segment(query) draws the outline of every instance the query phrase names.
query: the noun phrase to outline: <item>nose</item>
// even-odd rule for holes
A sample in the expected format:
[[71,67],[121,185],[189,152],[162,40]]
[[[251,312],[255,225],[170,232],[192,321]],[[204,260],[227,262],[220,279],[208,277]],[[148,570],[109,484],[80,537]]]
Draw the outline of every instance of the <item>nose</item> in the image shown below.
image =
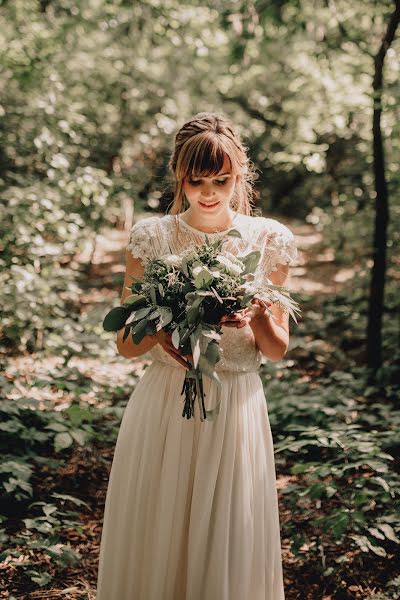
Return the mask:
[[214,191],[210,185],[209,187],[206,183],[202,186],[201,195],[206,198],[210,197],[214,195]]

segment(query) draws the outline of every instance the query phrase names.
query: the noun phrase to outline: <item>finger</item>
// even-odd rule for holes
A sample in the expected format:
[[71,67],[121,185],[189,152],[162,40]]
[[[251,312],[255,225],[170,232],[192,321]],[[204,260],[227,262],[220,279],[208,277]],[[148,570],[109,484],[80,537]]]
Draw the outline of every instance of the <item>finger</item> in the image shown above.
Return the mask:
[[181,355],[173,352],[170,352],[170,355],[178,361],[183,367],[188,368],[189,368],[188,363]]
[[163,343],[162,346],[165,352],[168,354],[183,366],[187,368],[187,362],[176,350],[173,346],[168,344],[169,343]]
[[191,354],[185,355],[180,354],[175,348],[173,345],[169,345],[171,346],[168,346],[168,353],[174,358],[183,366],[186,368],[190,368],[189,361],[184,357],[189,357],[190,362],[193,363],[193,358]]

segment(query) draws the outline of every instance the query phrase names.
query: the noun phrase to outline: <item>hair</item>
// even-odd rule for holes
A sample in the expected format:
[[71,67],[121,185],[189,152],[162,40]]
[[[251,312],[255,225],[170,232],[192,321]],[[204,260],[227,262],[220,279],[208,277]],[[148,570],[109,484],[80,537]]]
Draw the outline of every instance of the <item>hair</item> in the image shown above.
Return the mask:
[[233,123],[229,118],[222,114],[211,112],[199,112],[180,128],[175,137],[175,146],[169,161],[168,166],[173,179],[174,189],[174,196],[170,212],[173,215],[184,211],[187,201],[183,188],[183,180],[188,177],[208,177],[216,175],[220,172],[223,166],[225,156],[227,156],[231,164],[231,171],[233,175],[239,175],[230,205],[236,212],[251,215],[253,211],[253,198],[258,197],[258,193],[253,192],[254,182],[257,176],[253,163],[247,156],[247,149],[244,145]]

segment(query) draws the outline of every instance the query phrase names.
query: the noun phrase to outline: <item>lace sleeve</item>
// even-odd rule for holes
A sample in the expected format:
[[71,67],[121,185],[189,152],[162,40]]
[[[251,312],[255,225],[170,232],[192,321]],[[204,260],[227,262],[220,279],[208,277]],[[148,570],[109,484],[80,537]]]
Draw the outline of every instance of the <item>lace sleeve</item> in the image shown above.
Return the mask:
[[128,239],[127,250],[129,250],[133,257],[140,258],[143,264],[146,265],[151,260],[157,258],[160,254],[160,237],[157,225],[157,217],[147,217],[135,223],[130,230]]
[[297,244],[293,233],[288,227],[277,221],[272,219],[265,219],[267,226],[263,233],[264,237],[261,251],[260,266],[260,271],[265,278],[272,272],[278,269],[277,264],[287,264],[291,266],[297,265],[298,257]]

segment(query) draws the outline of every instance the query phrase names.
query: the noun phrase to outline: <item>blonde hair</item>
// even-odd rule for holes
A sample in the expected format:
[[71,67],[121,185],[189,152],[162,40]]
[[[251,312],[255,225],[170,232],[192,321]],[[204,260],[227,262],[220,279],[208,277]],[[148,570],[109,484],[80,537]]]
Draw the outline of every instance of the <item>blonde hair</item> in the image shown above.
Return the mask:
[[236,212],[248,215],[252,214],[253,210],[252,201],[258,194],[253,191],[254,180],[257,176],[252,162],[247,155],[247,149],[243,144],[239,135],[235,130],[233,122],[223,114],[208,112],[200,112],[182,126],[175,136],[175,147],[168,164],[169,169],[173,179],[174,189],[174,197],[170,213],[177,214],[185,210],[186,197],[183,190],[183,182],[186,177],[208,177],[216,175],[222,170],[225,154],[230,159],[232,175],[239,175],[231,202],[231,206]]

